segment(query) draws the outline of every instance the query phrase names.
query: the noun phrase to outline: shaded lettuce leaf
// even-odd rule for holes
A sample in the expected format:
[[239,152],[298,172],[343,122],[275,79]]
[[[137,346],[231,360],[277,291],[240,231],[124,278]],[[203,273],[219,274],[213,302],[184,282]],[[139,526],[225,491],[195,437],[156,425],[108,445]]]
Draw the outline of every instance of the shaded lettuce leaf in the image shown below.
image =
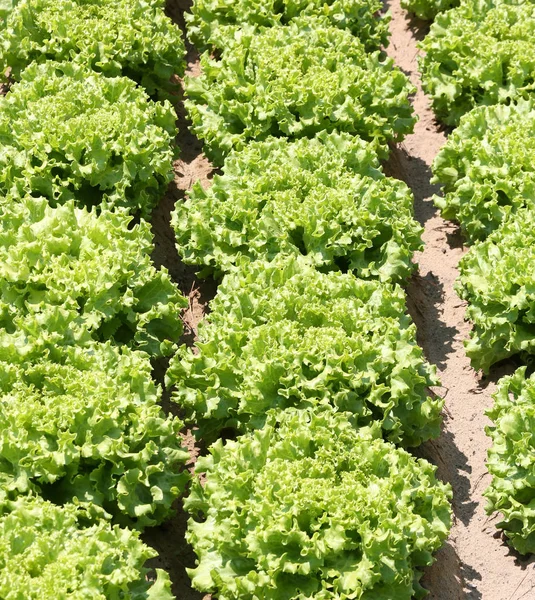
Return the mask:
[[433,20],[438,14],[456,6],[460,5],[460,0],[401,0],[401,6],[408,11],[414,14],[419,18],[426,20]]
[[0,70],[3,74],[7,68],[11,68],[11,77],[18,80],[22,71],[32,62],[44,62],[51,59],[58,61],[73,61],[112,77],[123,75],[130,77],[143,86],[149,94],[174,88],[170,83],[170,78],[174,75],[182,76],[185,69],[185,48],[180,30],[164,13],[164,0],[19,0],[7,17],[0,47]]
[[152,102],[143,90],[128,78],[108,78],[72,63],[47,62],[32,65],[21,75],[21,82],[12,87],[10,93],[0,99],[0,190],[19,196],[29,194],[45,196],[53,206],[74,198],[80,205],[103,207],[126,207],[147,217],[173,177],[173,139],[176,133],[175,114],[170,103]]
[[172,218],[179,253],[186,263],[204,265],[203,274],[227,272],[243,255],[251,259],[272,259],[278,254],[305,254],[321,269],[353,271],[358,277],[397,281],[409,276],[415,266],[411,261],[413,253],[421,248],[421,226],[413,219],[413,197],[408,187],[401,181],[385,177],[380,169],[373,146],[348,134],[321,132],[316,138],[293,140],[270,138],[262,142],[251,142],[243,151],[231,153],[225,161],[222,176],[216,175],[210,188],[206,190],[196,183],[185,202],[177,202]]
[[[221,598],[320,599],[350,598],[372,600],[407,600],[424,597],[425,592],[418,582],[421,575],[419,568],[433,563],[432,553],[439,548],[447,536],[451,521],[450,488],[435,479],[435,467],[373,436],[369,430],[354,431],[345,414],[335,414],[327,409],[321,412],[310,410],[270,413],[265,428],[241,436],[237,441],[217,442],[210,448],[210,456],[198,460],[192,492],[184,504],[193,517],[189,520],[187,537],[198,557],[197,568],[188,570],[194,587],[202,592],[217,592]],[[203,488],[200,477],[207,478]]]
[[535,111],[532,100],[520,100],[511,106],[499,105],[488,107],[477,107],[462,117],[459,126],[450,136],[433,162],[434,183],[442,183],[445,197],[434,196],[435,203],[440,209],[444,218],[458,220],[470,243],[484,239],[501,224],[508,215],[525,205],[533,205],[535,197],[535,174],[533,170],[533,157],[535,153]]
[[319,273],[305,258],[281,257],[272,263],[243,261],[239,269],[225,277],[211,306],[210,315],[199,325],[199,340],[194,351],[183,346],[171,361],[166,381],[176,386],[172,396],[205,439],[214,439],[226,426],[242,431],[263,426],[267,409],[274,408],[334,406],[337,410],[351,412],[354,425],[363,426],[378,421],[386,438],[396,443],[415,445],[439,434],[443,400],[429,395],[428,386],[437,385],[435,370],[424,359],[415,337],[415,328],[405,310],[405,298],[401,288],[356,279],[351,274]]
[[488,452],[487,467],[493,479],[484,494],[488,501],[486,509],[488,513],[500,512],[503,518],[497,526],[503,529],[511,545],[522,554],[535,553],[535,515],[533,509],[533,500],[535,496],[535,377],[525,378],[525,366],[512,376],[502,378],[498,385],[498,390],[494,396],[494,406],[486,413],[494,423],[485,429],[493,443]]
[[406,77],[399,69],[394,69],[392,60],[377,53],[368,54],[360,42],[350,32],[327,25],[323,20],[301,17],[284,26],[268,28],[260,32],[244,30],[226,50],[220,61],[212,60],[207,52],[201,58],[201,76],[186,78],[187,109],[196,135],[204,140],[206,155],[219,166],[230,149],[241,149],[252,139],[259,140],[271,135],[278,137],[311,137],[321,130],[339,130],[359,135],[368,140],[377,140],[383,145],[392,140],[400,140],[413,129],[415,118],[408,97],[415,90]]
[[151,365],[146,355],[104,344],[87,343],[83,346],[52,346],[21,336],[20,331],[14,334],[3,333],[0,337],[0,404],[0,472],[14,480],[9,490],[22,494],[35,491],[57,502],[69,502],[75,499],[100,505],[120,522],[141,528],[158,524],[170,515],[173,502],[183,491],[189,476],[182,469],[189,457],[181,442],[180,431],[184,424],[178,419],[164,416],[158,403],[162,392],[151,380]]
[[142,542],[137,532],[112,526],[105,520],[88,519],[87,511],[75,505],[56,506],[39,498],[22,497],[13,502],[0,502],[0,596],[8,600],[23,598],[30,600],[49,600],[53,598],[68,598],[72,600],[104,600],[114,598],[129,600],[172,600],[171,585],[168,574],[157,568],[155,581],[148,581],[149,569],[144,566],[147,560],[154,557],[157,553]]
[[97,213],[75,208],[73,201],[52,209],[44,199],[28,197],[17,201],[6,199],[0,200],[0,326],[9,330],[27,314],[41,314],[44,320],[58,307],[69,313],[72,326],[83,326],[99,341],[109,340],[143,350],[155,357],[171,353],[183,330],[179,312],[188,303],[170,278],[166,269],[156,270],[149,256],[153,248],[150,225],[142,220],[132,227],[132,218],[125,211]]
[[466,344],[466,350],[474,368],[487,372],[492,364],[518,353],[534,354],[535,350],[534,325],[535,321],[535,279],[533,273],[533,265],[535,261],[535,208],[520,208],[483,242],[474,246],[459,263],[460,277],[456,286],[460,296],[468,302],[467,315],[474,325],[470,340]]
[[194,0],[190,13],[185,13],[189,39],[196,45],[204,49],[211,44],[224,50],[239,28],[248,24],[263,27],[269,27],[287,23],[299,16],[316,16],[325,17],[331,25],[348,29],[361,40],[368,51],[372,51],[388,44],[390,15],[380,15],[379,11],[383,10],[383,3],[379,0],[283,0],[236,0],[232,2],[225,0]]
[[433,109],[438,119],[449,125],[457,125],[462,116],[476,106],[508,103],[513,99],[530,96],[535,76],[535,47],[532,42],[535,31],[535,5],[524,0],[476,0],[463,3],[459,7],[440,14],[432,25],[429,33],[419,45],[423,53],[419,59],[420,68],[424,90],[432,99]]

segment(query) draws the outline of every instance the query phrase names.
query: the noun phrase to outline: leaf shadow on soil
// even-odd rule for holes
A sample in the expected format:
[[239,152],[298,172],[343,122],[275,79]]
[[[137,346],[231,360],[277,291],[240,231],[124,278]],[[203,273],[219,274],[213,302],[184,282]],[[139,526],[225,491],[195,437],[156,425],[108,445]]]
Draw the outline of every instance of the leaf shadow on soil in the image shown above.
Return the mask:
[[414,207],[414,215],[416,219],[422,226],[435,215],[437,209],[434,205],[431,198],[435,194],[440,193],[440,186],[431,183],[432,173],[430,168],[424,160],[410,154],[401,142],[398,146],[392,147],[388,161],[383,163],[383,169],[386,175],[404,181],[411,189],[415,198]]
[[[424,458],[437,466],[437,477],[441,480],[450,483],[454,492],[452,503],[453,515],[454,520],[458,519],[466,525],[474,514],[478,504],[471,500],[471,485],[469,477],[472,471],[466,456],[458,450],[453,434],[447,428],[448,420],[452,418],[445,411],[443,429],[439,438],[427,442],[416,449],[412,449],[412,453],[419,458]],[[452,543],[448,541],[436,554],[436,561],[430,568],[426,569],[422,584],[431,591],[430,600],[482,600],[482,595],[477,589],[482,577],[477,570],[461,562]]]
[[[410,30],[413,38],[417,41],[421,41],[429,33],[431,22],[419,18],[405,10],[403,16],[409,30]],[[385,0],[383,2],[385,10],[392,10],[392,2],[389,0]]]

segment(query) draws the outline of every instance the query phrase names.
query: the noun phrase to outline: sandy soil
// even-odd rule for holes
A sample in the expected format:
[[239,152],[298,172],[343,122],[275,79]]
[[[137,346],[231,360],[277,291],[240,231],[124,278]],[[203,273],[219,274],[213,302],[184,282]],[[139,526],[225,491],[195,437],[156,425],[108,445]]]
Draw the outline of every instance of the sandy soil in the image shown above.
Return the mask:
[[[490,479],[485,467],[486,451],[490,443],[483,430],[489,422],[483,412],[490,406],[496,380],[514,369],[514,363],[504,363],[485,379],[472,370],[462,346],[469,333],[469,325],[464,321],[465,307],[454,292],[453,285],[458,273],[456,266],[465,250],[457,227],[439,217],[430,197],[440,191],[430,183],[430,164],[446,138],[446,133],[435,122],[427,100],[421,90],[417,68],[417,43],[426,33],[426,24],[409,19],[396,0],[386,0],[393,17],[391,24],[392,38],[387,52],[418,88],[413,103],[419,118],[414,133],[394,149],[385,170],[389,175],[405,180],[415,194],[415,215],[424,227],[425,250],[416,257],[419,269],[407,288],[410,311],[418,327],[419,339],[429,361],[437,365],[443,386],[435,391],[446,399],[443,434],[438,439],[419,448],[418,453],[436,463],[441,478],[450,482],[453,488],[455,521],[448,543],[437,555],[437,563],[426,572],[423,582],[433,600],[518,600],[535,598],[535,559],[525,560],[510,551],[495,527],[498,517],[486,517],[482,494]],[[185,343],[193,343],[198,322],[206,312],[216,290],[216,282],[196,280],[195,270],[182,264],[176,252],[168,217],[176,201],[181,201],[195,179],[207,184],[214,170],[201,153],[201,145],[187,130],[187,120],[178,101],[180,158],[175,165],[175,180],[153,217],[156,248],[153,258],[157,264],[166,266],[191,303],[184,317]],[[191,589],[184,567],[194,566],[194,555],[183,539],[187,518],[178,506],[177,516],[163,526],[147,532],[143,538],[161,554],[152,564],[164,568],[171,574],[174,594],[181,600],[199,599],[204,597]],[[190,4],[189,0],[170,0],[167,12],[183,27],[183,12]],[[198,73],[198,54],[189,46],[188,51],[189,73]],[[155,364],[155,377],[162,381],[166,363]],[[184,439],[195,457],[199,452],[188,432]],[[165,398],[165,410],[177,411]]]

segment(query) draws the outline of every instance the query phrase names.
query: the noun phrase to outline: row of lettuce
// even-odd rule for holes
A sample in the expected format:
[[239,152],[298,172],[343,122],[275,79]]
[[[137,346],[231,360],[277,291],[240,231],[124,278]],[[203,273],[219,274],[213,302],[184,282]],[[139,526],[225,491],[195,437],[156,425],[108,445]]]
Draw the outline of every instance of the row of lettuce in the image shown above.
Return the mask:
[[[535,146],[535,109],[532,93],[535,76],[535,3],[523,0],[463,0],[458,7],[441,12],[451,6],[435,2],[407,4],[409,9],[427,18],[437,15],[428,35],[419,45],[424,54],[420,61],[424,88],[431,97],[437,119],[455,128],[433,163],[434,182],[442,184],[444,196],[434,198],[444,217],[458,221],[471,248],[461,261],[457,291],[468,303],[468,316],[474,325],[466,349],[474,367],[487,373],[493,364],[518,354],[529,366],[535,349]],[[493,442],[488,455],[488,468],[493,480],[486,491],[488,513],[499,511],[503,516],[502,526],[513,547],[523,553],[535,553],[535,522],[532,505],[535,494],[535,377],[526,378],[526,367],[522,367],[512,376],[501,379],[493,407],[487,413],[494,423],[486,429]]]
[[368,598],[409,599],[426,595],[420,583],[421,571],[447,537],[451,522],[450,489],[435,478],[435,467],[404,450],[439,435],[443,402],[428,389],[438,383],[434,368],[423,359],[401,287],[413,270],[412,255],[421,248],[421,228],[412,216],[412,196],[405,183],[386,177],[379,166],[392,144],[411,131],[415,121],[409,99],[415,88],[378,48],[387,42],[387,19],[377,15],[378,3],[337,1],[284,2],[197,0],[186,18],[190,39],[203,50],[200,76],[185,78],[186,106],[195,134],[204,141],[206,155],[221,169],[207,190],[196,184],[171,215],[179,254],[186,263],[201,266],[201,274],[223,277],[193,349],[182,346],[170,363],[166,382],[174,387],[173,396],[204,443],[211,443],[208,454],[198,460],[191,491],[184,504],[191,515],[186,535],[198,558],[196,569],[188,570],[195,588],[222,598]]
[[181,311],[188,304],[165,269],[157,270],[151,260],[153,242],[148,217],[173,177],[175,114],[171,103],[149,98],[172,91],[171,75],[184,73],[184,46],[179,29],[165,16],[159,0],[24,1],[2,4],[0,63],[10,89],[0,102],[0,597],[7,600],[65,598],[172,599],[170,576],[161,570],[151,574],[144,563],[156,554],[139,539],[142,528],[159,524],[171,515],[173,502],[182,494],[190,477],[183,467],[190,460],[181,442],[182,421],[161,412],[161,388],[153,382],[151,359],[172,354],[182,333]]

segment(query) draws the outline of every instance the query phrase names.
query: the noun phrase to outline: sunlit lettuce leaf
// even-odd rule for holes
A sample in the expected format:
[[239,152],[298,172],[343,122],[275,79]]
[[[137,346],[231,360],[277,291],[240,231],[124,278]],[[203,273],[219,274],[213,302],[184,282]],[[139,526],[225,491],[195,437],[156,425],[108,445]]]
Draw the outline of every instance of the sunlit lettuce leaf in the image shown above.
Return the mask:
[[188,524],[187,538],[198,557],[198,567],[189,570],[194,587],[203,592],[216,592],[220,598],[310,599],[323,600],[343,598],[386,600],[406,600],[426,596],[418,581],[421,575],[418,568],[433,563],[432,553],[439,548],[447,536],[451,521],[450,488],[435,479],[435,467],[384,441],[375,438],[366,430],[354,431],[345,414],[334,414],[328,410],[318,413],[314,410],[290,411],[270,415],[264,428],[223,444],[220,440],[210,448],[210,456],[198,460],[196,472],[207,480],[204,488],[196,477],[186,507],[192,516]]
[[13,502],[0,502],[0,596],[8,600],[50,600],[54,598],[68,598],[72,600],[105,600],[116,598],[127,600],[172,600],[171,585],[168,574],[157,568],[155,581],[148,581],[149,570],[143,565],[157,554],[142,542],[137,532],[110,526],[106,520],[93,521],[87,518],[86,511],[75,505],[56,506],[39,498],[22,497]]
[[379,11],[383,10],[383,3],[378,0],[234,0],[194,0],[190,13],[185,13],[189,39],[200,48],[212,45],[224,50],[240,26],[249,25],[268,27],[287,23],[299,16],[322,16],[335,26],[348,29],[363,42],[367,50],[371,51],[388,44],[390,15],[380,15]]
[[151,95],[160,90],[170,89],[170,78],[175,74],[181,76],[185,68],[185,48],[180,29],[164,14],[164,0],[19,0],[7,17],[0,45],[0,70],[3,74],[8,67],[16,81],[26,66],[33,62],[44,62],[51,59],[61,61],[66,60],[86,65],[109,76],[126,75],[141,84]]
[[42,315],[44,320],[58,307],[69,313],[73,325],[86,327],[98,341],[109,340],[143,350],[154,356],[171,353],[182,332],[181,311],[188,304],[164,268],[157,270],[152,263],[150,254],[153,248],[150,225],[143,220],[132,226],[132,218],[125,211],[96,213],[74,207],[73,201],[52,209],[43,198],[27,197],[19,201],[0,199],[0,327],[10,330],[19,320],[29,314]]
[[0,472],[14,479],[9,491],[24,494],[33,490],[60,503],[75,499],[100,505],[119,521],[141,528],[160,523],[170,514],[173,501],[183,492],[188,476],[182,468],[188,459],[188,453],[181,445],[180,431],[183,425],[178,418],[164,416],[158,403],[162,390],[152,382],[150,361],[145,354],[117,348],[109,344],[87,343],[81,346],[47,344],[43,338],[33,340],[26,332],[17,331],[12,334],[1,332],[0,338]]
[[435,113],[438,119],[449,125],[457,125],[461,116],[478,105],[507,104],[513,99],[529,96],[533,89],[533,80],[535,76],[535,47],[532,42],[535,32],[535,5],[525,0],[474,0],[462,3],[460,7],[439,14],[431,27],[430,32],[419,45],[423,52],[419,60],[424,90],[431,97]]
[[535,153],[535,111],[532,101],[520,100],[517,104],[475,108],[463,117],[458,128],[449,136],[448,140],[433,162],[434,183],[443,183],[444,197],[434,196],[435,204],[441,208],[443,218],[458,220],[471,243],[482,239],[497,228],[506,217],[520,207],[533,204],[535,200],[535,172],[533,168],[533,157]]
[[414,14],[418,17],[425,20],[432,20],[436,17],[438,13],[442,12],[459,5],[460,0],[401,0],[401,6],[408,11]]
[[442,400],[430,395],[428,387],[437,384],[434,368],[426,363],[416,342],[414,325],[405,313],[405,297],[400,287],[355,279],[351,274],[320,273],[303,258],[290,257],[267,263],[241,263],[240,269],[225,277],[211,306],[211,313],[200,326],[196,352],[183,346],[171,361],[166,379],[176,386],[172,396],[205,439],[213,439],[226,426],[243,431],[263,425],[266,411],[271,408],[335,406],[337,410],[350,412],[357,427],[378,421],[386,438],[396,443],[415,445],[439,434]]
[[126,77],[108,78],[71,63],[32,64],[22,75],[22,81],[12,87],[10,93],[0,99],[0,190],[18,195],[29,193],[45,196],[53,206],[74,198],[81,205],[114,207],[123,206],[147,216],[163,194],[173,175],[173,139],[176,133],[175,114],[171,104],[150,101],[145,92]]
[[323,20],[300,17],[286,26],[268,28],[260,32],[243,31],[226,50],[220,60],[213,60],[206,52],[201,59],[201,76],[186,78],[187,107],[195,134],[205,141],[205,152],[216,164],[221,164],[225,155],[234,148],[242,149],[250,139],[260,140],[268,136],[311,137],[321,130],[346,131],[383,144],[392,140],[400,140],[413,129],[415,118],[408,97],[414,90],[407,77],[398,69],[394,69],[392,60],[381,56],[378,52],[369,54],[358,40],[349,31],[326,25]]
[[399,180],[385,177],[380,169],[374,148],[354,135],[321,132],[316,138],[293,140],[270,138],[263,142],[251,142],[244,150],[231,153],[225,161],[222,176],[215,175],[212,187],[205,190],[197,183],[185,201],[178,200],[171,221],[176,235],[178,252],[186,263],[204,265],[204,272],[227,272],[243,255],[252,259],[272,259],[278,254],[306,254],[314,264],[324,269],[353,271],[358,277],[397,281],[409,276],[415,266],[411,261],[413,253],[421,248],[421,227],[413,217],[413,197],[408,187]]
[[525,378],[525,368],[521,368],[513,376],[503,378],[499,383],[493,406],[487,413],[493,422],[492,426],[486,428],[487,435],[491,437],[493,444],[488,453],[487,467],[493,478],[485,493],[488,503],[486,508],[488,513],[499,512],[503,518],[497,526],[503,529],[511,545],[522,554],[535,553],[535,514],[534,510],[535,486],[535,377]]
[[476,245],[465,255],[459,264],[460,276],[457,287],[459,293],[468,303],[467,315],[474,325],[470,341],[466,344],[467,353],[476,369],[488,370],[493,363],[518,353],[534,354],[535,350],[535,279],[533,266],[535,262],[535,208],[520,208],[483,242]]

